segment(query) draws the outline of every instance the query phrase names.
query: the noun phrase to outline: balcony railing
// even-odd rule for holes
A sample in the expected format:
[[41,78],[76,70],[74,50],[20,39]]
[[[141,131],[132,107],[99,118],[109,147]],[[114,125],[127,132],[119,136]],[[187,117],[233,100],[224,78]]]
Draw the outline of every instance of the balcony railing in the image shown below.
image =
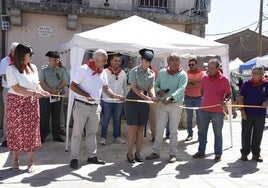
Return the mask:
[[140,7],[155,8],[168,8],[168,1],[166,0],[138,0],[138,6]]
[[60,3],[65,4],[71,4],[82,5],[82,0],[44,0],[41,2],[48,3],[52,3],[56,4]]

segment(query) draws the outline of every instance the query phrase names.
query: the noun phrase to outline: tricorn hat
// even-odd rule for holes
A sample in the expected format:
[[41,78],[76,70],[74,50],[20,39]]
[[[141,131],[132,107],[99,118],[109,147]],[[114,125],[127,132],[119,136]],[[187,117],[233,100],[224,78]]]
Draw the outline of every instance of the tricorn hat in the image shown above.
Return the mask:
[[139,53],[143,59],[145,59],[147,61],[152,61],[152,60],[154,56],[154,51],[149,49],[144,48],[140,50]]
[[60,55],[58,51],[48,51],[45,55],[45,56],[53,58],[60,58]]

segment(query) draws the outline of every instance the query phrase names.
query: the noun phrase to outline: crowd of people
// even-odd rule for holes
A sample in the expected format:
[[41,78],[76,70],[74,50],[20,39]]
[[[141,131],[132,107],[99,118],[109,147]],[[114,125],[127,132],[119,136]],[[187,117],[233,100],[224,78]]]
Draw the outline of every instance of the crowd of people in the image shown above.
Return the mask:
[[[188,135],[185,141],[191,141],[193,137],[193,125],[197,125],[199,146],[197,152],[191,157],[196,158],[206,158],[206,149],[208,129],[211,122],[214,135],[214,153],[216,162],[221,161],[223,140],[222,135],[225,114],[230,100],[233,94],[229,80],[221,71],[221,62],[215,58],[209,59],[206,72],[202,71],[197,60],[193,58],[188,61],[189,71],[183,70],[181,63],[180,55],[172,52],[167,58],[167,67],[157,71],[151,65],[155,55],[153,49],[139,49],[140,63],[135,67],[133,58],[129,60],[128,67],[124,70],[121,66],[121,54],[115,53],[108,55],[105,50],[99,49],[94,52],[92,58],[78,68],[70,81],[70,88],[74,93],[74,104],[72,108],[73,125],[71,139],[71,155],[70,168],[79,169],[80,148],[82,137],[85,131],[87,155],[87,162],[94,164],[105,164],[104,160],[97,158],[97,135],[99,124],[101,125],[100,145],[107,145],[107,130],[111,116],[113,118],[113,142],[119,144],[127,144],[126,159],[129,163],[144,162],[142,155],[142,147],[145,127],[149,121],[153,144],[151,153],[145,156],[145,160],[152,160],[160,157],[164,131],[169,132],[169,155],[168,162],[173,163],[177,161],[178,126],[181,117],[183,104],[186,109],[187,117],[187,131]],[[61,121],[62,95],[66,86],[69,85],[67,73],[60,63],[60,55],[58,51],[50,51],[45,54],[48,58],[48,64],[43,66],[39,72],[32,62],[33,50],[31,46],[14,42],[10,48],[10,54],[1,60],[0,71],[2,79],[4,110],[2,147],[7,147],[13,154],[13,170],[19,169],[19,152],[28,152],[28,172],[34,172],[34,153],[36,148],[41,146],[46,140],[47,136],[51,131],[54,142],[65,142],[61,135]],[[248,161],[248,154],[252,151],[253,159],[259,162],[263,161],[260,147],[265,123],[266,109],[268,105],[268,83],[264,77],[264,68],[256,65],[252,70],[252,76],[244,83],[239,82],[238,104],[240,105],[242,130],[241,139],[241,160]],[[126,141],[121,136],[121,113],[124,113],[128,127]],[[197,119],[193,122],[193,114],[194,110]],[[259,106],[259,108],[252,108],[252,106]]]

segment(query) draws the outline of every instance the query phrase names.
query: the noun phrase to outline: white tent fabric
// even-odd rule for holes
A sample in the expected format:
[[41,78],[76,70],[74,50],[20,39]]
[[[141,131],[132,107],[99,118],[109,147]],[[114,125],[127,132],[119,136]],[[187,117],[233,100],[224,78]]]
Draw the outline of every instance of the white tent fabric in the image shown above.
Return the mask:
[[[187,54],[192,54],[197,56],[216,55],[220,56],[222,62],[224,74],[229,76],[229,68],[228,45],[219,43],[195,36],[174,30],[156,23],[137,16],[133,16],[112,24],[88,31],[76,34],[73,37],[66,45],[71,51],[70,55],[71,73],[70,72],[71,79],[76,69],[82,62],[83,53],[88,49],[95,50],[101,48],[107,51],[116,51],[134,56],[138,55],[139,49],[146,48],[153,49],[156,57],[161,57],[166,58],[170,53],[175,52],[182,55]],[[70,91],[69,98],[67,120],[67,129],[66,133],[68,133],[72,107],[73,101],[73,95]],[[66,138],[66,149],[67,151],[68,136]],[[229,113],[229,117],[231,117],[231,113]]]
[[232,72],[239,72],[239,66],[245,62],[242,61],[238,58],[236,58],[236,59],[230,62],[229,65],[229,71]]
[[262,65],[266,67],[268,67],[268,54],[266,55],[265,55],[261,57],[260,57],[256,60],[256,64],[258,65]]

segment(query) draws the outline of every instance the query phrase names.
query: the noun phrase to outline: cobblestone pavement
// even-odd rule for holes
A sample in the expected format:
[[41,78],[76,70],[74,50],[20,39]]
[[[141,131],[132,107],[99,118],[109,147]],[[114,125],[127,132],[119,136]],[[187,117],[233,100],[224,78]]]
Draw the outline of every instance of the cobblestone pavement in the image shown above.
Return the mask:
[[[264,163],[258,163],[250,158],[250,160],[246,162],[239,160],[240,154],[240,135],[241,129],[240,120],[240,116],[232,120],[232,126],[230,126],[229,121],[225,121],[223,132],[224,139],[222,161],[217,163],[214,162],[213,146],[214,140],[212,127],[209,128],[207,148],[207,157],[203,159],[193,159],[192,156],[197,150],[198,146],[197,137],[197,129],[194,127],[194,137],[192,141],[186,143],[184,140],[187,136],[187,132],[185,129],[179,130],[178,139],[179,137],[177,157],[177,162],[171,164],[167,163],[168,155],[168,140],[163,142],[160,158],[156,160],[147,160],[143,163],[130,164],[126,160],[127,145],[121,145],[112,143],[112,136],[111,125],[109,131],[107,145],[103,146],[98,144],[98,156],[106,161],[106,165],[101,165],[87,164],[86,160],[85,141],[83,137],[81,148],[81,153],[79,161],[81,168],[75,171],[69,167],[70,157],[70,152],[65,150],[65,143],[61,143],[55,142],[51,139],[44,143],[43,146],[36,151],[35,163],[36,171],[32,174],[27,173],[26,169],[27,159],[26,153],[20,156],[21,171],[11,171],[12,157],[6,148],[0,147],[0,187],[10,188],[23,187],[62,187],[67,188],[71,187],[112,188],[129,187],[142,188],[166,187],[170,188],[199,187],[236,188],[240,187],[247,188],[268,187],[268,125],[265,128],[262,145],[262,150],[261,154],[264,159]],[[148,132],[145,138],[142,153],[143,158],[151,152],[152,143]],[[127,129],[125,120],[122,120],[122,137],[126,140],[126,133]],[[100,137],[98,132],[98,142]],[[232,137],[233,145],[231,142]]]

